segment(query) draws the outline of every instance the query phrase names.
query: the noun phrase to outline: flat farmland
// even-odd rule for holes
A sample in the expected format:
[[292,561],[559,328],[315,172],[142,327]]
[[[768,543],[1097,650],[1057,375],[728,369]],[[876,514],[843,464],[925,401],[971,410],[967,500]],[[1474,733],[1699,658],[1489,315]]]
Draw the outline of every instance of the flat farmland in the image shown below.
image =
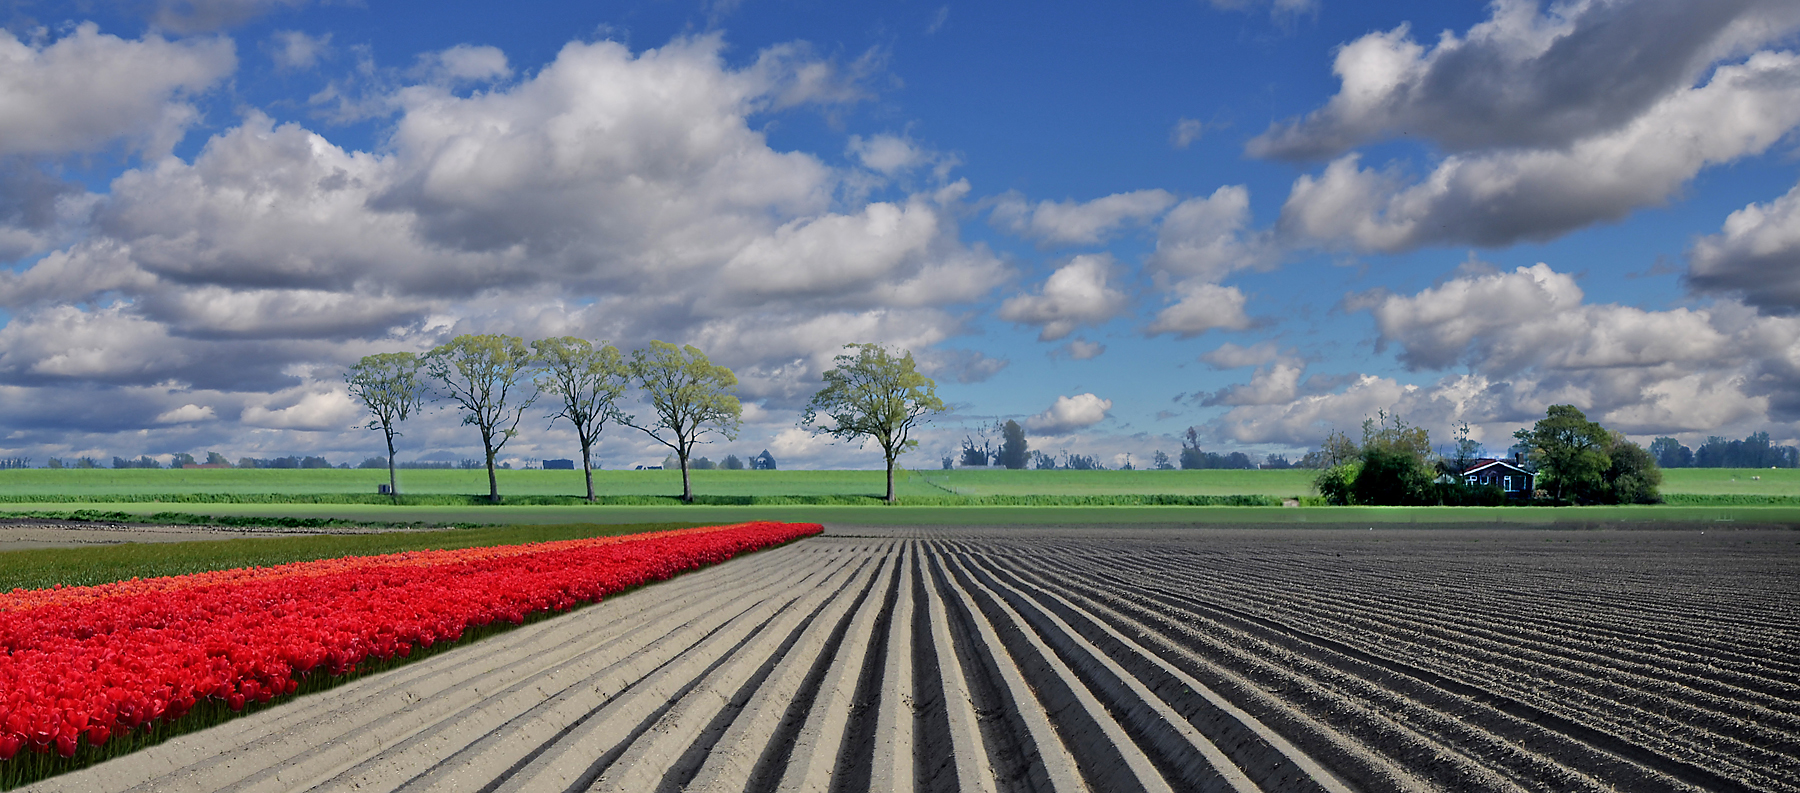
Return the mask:
[[[904,470],[896,471],[896,488],[899,496],[1134,495],[1255,495],[1294,496],[1311,493],[1312,470],[1265,471],[1207,470],[1202,471]],[[0,471],[0,496],[31,496],[333,494],[369,494],[388,482],[386,469],[15,469]],[[735,496],[780,496],[883,495],[886,475],[882,470],[799,470],[755,471],[699,470],[690,472],[696,494]],[[595,470],[596,496],[679,495],[682,481],[679,470]],[[402,491],[411,494],[487,494],[486,470],[410,469],[397,472]],[[582,472],[534,470],[497,470],[500,492],[513,496],[584,495]]]
[[1686,468],[1682,469],[1663,469],[1664,479],[1663,492],[1673,494],[1794,496],[1800,496],[1800,469],[1752,469]]
[[[1256,470],[1120,471],[919,469],[896,471],[896,487],[900,496],[1159,495],[1260,495],[1284,497],[1312,494],[1313,470]],[[109,469],[0,469],[0,502],[7,496],[66,496],[149,495],[370,494],[387,481],[386,469],[187,469],[183,470]],[[884,491],[884,472],[877,470],[822,470],[744,471],[690,471],[697,495],[780,496],[881,495]],[[1665,469],[1663,492],[1670,494],[1800,496],[1800,469]],[[680,494],[679,470],[595,470],[596,495],[617,496]],[[581,495],[585,493],[581,472],[533,470],[498,470],[501,494],[518,496]],[[486,494],[486,470],[414,470],[399,471],[401,491],[414,494]]]
[[825,536],[727,562],[36,785],[37,790],[205,789],[526,790],[1576,790],[1605,791],[1800,790],[1800,585],[1800,532],[1777,530],[1664,530],[1168,528],[1097,525],[1060,528],[835,526]]

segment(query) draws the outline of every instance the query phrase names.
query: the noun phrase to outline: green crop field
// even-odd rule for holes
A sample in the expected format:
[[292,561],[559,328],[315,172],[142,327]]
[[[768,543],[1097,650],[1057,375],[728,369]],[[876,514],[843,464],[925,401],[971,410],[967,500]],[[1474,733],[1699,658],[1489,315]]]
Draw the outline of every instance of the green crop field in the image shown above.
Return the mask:
[[[1793,522],[1800,513],[1800,470],[1680,469],[1665,471],[1670,506],[1560,509],[1411,508],[1387,513],[1375,508],[1323,508],[1309,497],[1299,510],[1277,508],[1280,499],[1310,495],[1311,470],[1084,471],[926,470],[897,472],[897,489],[904,506],[888,507],[876,503],[884,484],[882,471],[692,471],[698,505],[682,505],[672,499],[680,490],[679,471],[595,471],[597,494],[614,502],[597,506],[578,502],[582,487],[580,471],[499,471],[501,493],[513,501],[500,507],[482,503],[487,481],[483,470],[402,470],[402,488],[413,500],[396,506],[373,495],[387,473],[382,470],[93,469],[71,470],[0,470],[0,512],[65,514],[78,510],[116,511],[138,515],[172,512],[247,518],[332,518],[369,523],[461,524],[694,521],[702,522],[772,519],[851,523],[1226,523],[1378,521],[1389,522],[1679,520]],[[1230,497],[1243,506],[1205,505]]]
[[[178,511],[190,514],[189,521],[204,522],[204,517],[333,519],[367,523],[412,523],[433,526],[455,525],[682,522],[696,524],[717,524],[755,520],[811,522],[845,525],[1074,525],[1139,524],[1206,525],[1315,524],[1325,527],[1359,523],[1473,524],[1478,523],[1582,525],[1658,522],[1722,522],[1744,524],[1800,524],[1800,506],[1610,506],[1553,508],[1485,507],[1310,507],[1298,508],[1209,506],[835,506],[829,505],[667,506],[396,506],[353,504],[230,504],[181,505]],[[136,502],[56,504],[0,502],[0,513],[53,516],[77,508],[146,516],[172,511],[170,505]]]
[[[1310,495],[1313,470],[1072,471],[1066,470],[919,470],[897,471],[896,485],[899,496],[934,497],[957,495],[977,497],[1043,495],[1070,496],[1148,495],[1219,496],[1239,495],[1289,497]],[[385,470],[297,469],[189,469],[185,470],[111,469],[18,469],[0,471],[0,501],[9,496],[38,497],[234,495],[372,495],[387,479]],[[696,494],[732,496],[879,496],[884,490],[883,472],[875,470],[727,471],[691,471]],[[1666,469],[1663,492],[1670,494],[1800,496],[1800,469]],[[602,496],[674,495],[680,492],[680,473],[672,470],[595,470],[596,494]],[[497,472],[503,496],[579,496],[585,492],[580,471],[504,470]],[[399,473],[402,492],[421,495],[486,494],[486,471],[478,470],[404,470]]]
[[[1151,495],[1214,496],[1247,495],[1290,497],[1310,494],[1313,471],[1209,470],[1173,471],[903,470],[896,472],[896,491],[902,497],[1059,495],[1064,496]],[[0,471],[0,501],[9,496],[121,496],[374,494],[387,481],[386,470],[296,469],[197,469],[175,470],[123,469],[18,469]],[[878,470],[732,471],[690,471],[696,494],[726,496],[880,496],[885,490],[884,472]],[[680,472],[671,470],[601,470],[593,472],[597,496],[673,495],[681,492]],[[503,470],[496,473],[503,496],[578,496],[586,492],[580,471]],[[486,494],[486,471],[476,470],[400,470],[400,489],[409,495]]]
[[1062,470],[925,470],[914,473],[928,484],[956,494],[976,496],[1014,495],[1259,495],[1291,497],[1311,494],[1315,471],[1300,469],[1283,470],[1180,470],[1084,471]]
[[[388,481],[386,469],[194,469],[172,470],[130,469],[20,469],[0,471],[0,497],[36,495],[332,494],[373,494]],[[720,495],[879,495],[885,491],[882,471],[738,471],[710,470],[690,472],[697,493]],[[682,490],[679,470],[598,470],[594,472],[596,495],[678,495]],[[528,496],[585,495],[585,487],[581,471],[499,470],[497,476],[502,494]],[[485,469],[458,470],[399,470],[400,491],[411,494],[486,494],[488,487]],[[928,494],[944,492],[907,476],[901,476],[902,493]]]
[[1800,496],[1800,469],[1751,469],[1685,468],[1681,469],[1664,469],[1664,483],[1661,489],[1664,494],[1768,496]]

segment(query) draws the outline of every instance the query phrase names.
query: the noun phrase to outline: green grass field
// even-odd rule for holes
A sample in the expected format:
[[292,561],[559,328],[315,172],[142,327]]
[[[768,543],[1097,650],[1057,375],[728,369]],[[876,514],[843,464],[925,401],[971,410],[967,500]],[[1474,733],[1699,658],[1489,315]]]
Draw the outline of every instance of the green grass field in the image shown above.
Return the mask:
[[[1162,494],[1177,495],[1266,495],[1282,497],[1310,494],[1312,471],[1113,471],[903,470],[896,473],[896,489],[900,496],[969,495],[973,496]],[[387,481],[386,470],[200,469],[176,470],[120,469],[19,469],[0,471],[0,500],[7,496],[166,495],[205,494],[372,494]],[[885,490],[884,472],[875,470],[781,471],[707,471],[690,471],[696,494],[732,496],[769,495],[800,496],[843,495],[881,495]],[[680,494],[680,471],[595,470],[596,495],[613,496]],[[582,495],[585,491],[580,471],[502,470],[496,473],[504,496]],[[400,470],[400,489],[407,494],[486,494],[487,484],[485,470]]]
[[[1312,470],[1076,471],[941,470],[923,469],[897,471],[896,488],[901,497],[1062,495],[1071,496],[1136,495],[1253,495],[1289,497],[1311,494]],[[372,494],[387,481],[385,470],[192,469],[188,470],[104,469],[75,470],[17,469],[0,471],[0,501],[9,496],[137,496],[207,494],[228,495],[284,494],[289,495]],[[727,496],[879,496],[884,490],[883,472],[874,470],[820,471],[710,471],[691,471],[696,494]],[[1800,496],[1800,469],[1666,469],[1663,492],[1671,494]],[[503,496],[579,496],[585,492],[580,471],[504,470],[497,472]],[[602,470],[594,472],[597,496],[674,495],[680,492],[679,471]],[[400,470],[401,492],[412,494],[486,494],[487,484],[484,470]]]
[[[9,495],[346,494],[373,494],[388,481],[386,469],[195,469],[173,470],[127,469],[19,469],[0,471],[0,500]],[[803,495],[880,494],[885,491],[882,471],[690,471],[696,492],[717,495]],[[672,470],[595,470],[596,495],[680,495],[681,472]],[[398,474],[401,492],[412,494],[487,494],[488,486],[485,469],[467,470],[400,470]],[[586,494],[581,471],[501,470],[496,473],[501,492],[506,495],[537,496]],[[944,493],[907,475],[899,480],[905,494]]]
[[[898,472],[897,491],[907,506],[887,507],[875,502],[883,487],[882,471],[695,471],[695,493],[712,505],[683,505],[671,499],[680,489],[679,471],[596,471],[597,494],[623,503],[595,506],[574,499],[583,491],[580,471],[500,471],[501,492],[514,502],[496,507],[473,497],[487,491],[482,470],[403,470],[402,488],[419,503],[395,505],[373,496],[385,470],[109,470],[0,470],[0,512],[61,514],[77,510],[115,511],[139,515],[172,512],[248,518],[333,518],[366,523],[488,524],[706,522],[772,519],[844,523],[941,524],[1108,523],[1429,522],[1586,523],[1622,520],[1800,522],[1800,504],[1778,501],[1800,498],[1800,470],[1680,469],[1667,471],[1664,491],[1674,504],[1656,507],[1527,509],[1429,508],[1404,509],[1248,506],[1137,506],[1129,502],[1153,496],[1200,498],[1247,496],[1269,502],[1310,493],[1311,471],[1085,471],[927,470]],[[1004,503],[1039,499],[1061,504]],[[321,503],[270,503],[282,499]]]
[[1688,468],[1684,469],[1664,469],[1664,483],[1661,489],[1664,494],[1783,496],[1800,496],[1800,469],[1742,469]]
[[[210,516],[331,519],[368,523],[416,523],[431,526],[466,524],[561,524],[590,522],[606,524],[672,522],[707,524],[768,520],[854,525],[1090,525],[1122,524],[1215,525],[1316,524],[1323,527],[1360,523],[1559,525],[1571,526],[1653,522],[1771,524],[1800,524],[1800,506],[1609,506],[1548,508],[1490,507],[1258,507],[1106,506],[1084,507],[1042,506],[863,506],[800,505],[708,506],[398,506],[347,504],[184,504],[179,511]],[[70,507],[148,516],[172,510],[170,505],[143,503],[24,504],[0,502],[0,513],[52,515],[68,512]]]

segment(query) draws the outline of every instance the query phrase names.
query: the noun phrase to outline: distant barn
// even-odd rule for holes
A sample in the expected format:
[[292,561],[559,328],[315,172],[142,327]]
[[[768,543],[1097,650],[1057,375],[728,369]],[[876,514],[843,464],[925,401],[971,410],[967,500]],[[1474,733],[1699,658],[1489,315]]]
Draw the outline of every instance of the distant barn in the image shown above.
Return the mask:
[[569,459],[547,459],[542,461],[542,467],[546,470],[573,470],[575,466],[573,461]]

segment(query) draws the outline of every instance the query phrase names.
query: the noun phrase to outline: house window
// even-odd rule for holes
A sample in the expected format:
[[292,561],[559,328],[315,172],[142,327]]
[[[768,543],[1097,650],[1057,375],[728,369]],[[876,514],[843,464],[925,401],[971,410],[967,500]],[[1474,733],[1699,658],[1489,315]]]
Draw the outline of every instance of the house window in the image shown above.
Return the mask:
[[1467,477],[1467,481],[1468,485],[1472,486],[1476,486],[1478,483],[1478,477],[1473,475]]
[[1509,492],[1517,491],[1516,490],[1512,476],[1506,476],[1504,479],[1504,489]]

